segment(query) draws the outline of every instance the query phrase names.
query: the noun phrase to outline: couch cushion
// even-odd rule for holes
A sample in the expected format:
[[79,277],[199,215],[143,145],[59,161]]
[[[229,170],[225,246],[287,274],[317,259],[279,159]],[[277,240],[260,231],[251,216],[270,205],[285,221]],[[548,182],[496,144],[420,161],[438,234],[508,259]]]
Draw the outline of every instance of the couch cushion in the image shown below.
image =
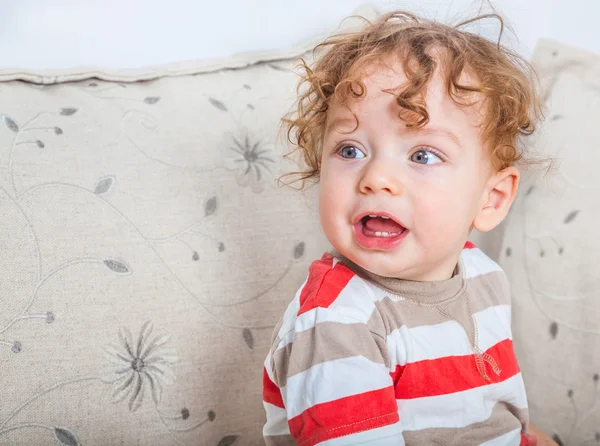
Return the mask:
[[600,57],[551,42],[544,42],[539,45],[534,59],[547,99],[546,121],[531,146],[544,155],[554,159],[556,168],[545,175],[538,172],[522,185],[520,196],[514,208],[506,230],[500,259],[513,284],[513,322],[515,345],[528,391],[532,422],[565,444],[580,445],[600,442],[600,314],[598,254],[600,249],[597,224],[600,217],[600,180],[597,172],[600,156],[597,120],[600,113]]
[[264,414],[261,401],[262,365],[270,343],[272,329],[305,277],[309,262],[329,247],[320,232],[314,204],[315,188],[303,193],[276,185],[276,177],[296,166],[281,159],[288,147],[278,140],[279,120],[292,104],[297,80],[292,59],[258,64],[244,69],[163,78],[137,83],[109,82],[96,79],[42,86],[14,80],[0,84],[0,274],[0,444],[80,444],[203,445],[260,444]]

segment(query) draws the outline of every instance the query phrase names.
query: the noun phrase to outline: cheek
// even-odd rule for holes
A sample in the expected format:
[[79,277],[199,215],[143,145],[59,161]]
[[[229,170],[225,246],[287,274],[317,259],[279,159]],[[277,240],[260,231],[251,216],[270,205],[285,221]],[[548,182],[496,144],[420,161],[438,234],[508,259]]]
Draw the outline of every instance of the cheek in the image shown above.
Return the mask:
[[454,182],[452,186],[434,187],[424,191],[422,197],[414,202],[414,209],[415,227],[433,243],[444,243],[451,242],[453,238],[463,236],[469,228],[471,223],[471,198],[461,183]]
[[327,235],[329,231],[332,231],[336,221],[341,213],[341,209],[343,206],[343,195],[341,192],[343,188],[335,178],[329,175],[322,175],[319,187],[319,200],[318,204],[319,208],[319,215],[322,227]]
[[355,187],[353,184],[353,175],[337,163],[333,162],[330,164],[324,162],[320,177],[319,192],[319,211],[324,216],[334,217],[342,212],[348,212],[354,195]]

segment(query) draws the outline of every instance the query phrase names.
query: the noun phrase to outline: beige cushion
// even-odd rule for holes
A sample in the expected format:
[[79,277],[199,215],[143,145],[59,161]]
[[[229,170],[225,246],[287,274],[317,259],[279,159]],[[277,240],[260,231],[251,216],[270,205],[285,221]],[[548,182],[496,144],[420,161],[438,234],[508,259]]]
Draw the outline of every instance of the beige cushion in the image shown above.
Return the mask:
[[278,140],[279,120],[292,104],[297,80],[292,59],[261,64],[242,69],[164,78],[148,82],[114,83],[93,79],[43,86],[11,81],[0,84],[0,272],[0,445],[80,444],[113,445],[201,445],[260,444],[264,413],[261,400],[262,365],[269,346],[272,329],[306,276],[309,262],[330,247],[320,233],[314,202],[316,188],[303,193],[276,186],[276,177],[295,166],[281,159],[287,148]]
[[537,150],[556,160],[557,169],[545,176],[538,173],[524,183],[507,227],[500,259],[512,282],[514,295],[513,322],[515,345],[528,390],[532,421],[551,435],[557,435],[563,444],[575,445],[594,444],[600,440],[600,298],[600,276],[598,266],[600,247],[598,224],[600,217],[600,198],[598,118],[600,114],[600,57],[550,42],[542,42],[536,52],[534,63],[539,72],[548,102],[545,122],[540,134],[532,143]]

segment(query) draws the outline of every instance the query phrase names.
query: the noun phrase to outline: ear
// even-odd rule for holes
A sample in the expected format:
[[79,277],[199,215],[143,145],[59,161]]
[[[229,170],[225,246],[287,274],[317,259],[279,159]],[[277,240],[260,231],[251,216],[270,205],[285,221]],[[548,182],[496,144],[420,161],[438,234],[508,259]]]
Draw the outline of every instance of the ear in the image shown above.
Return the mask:
[[482,198],[483,205],[474,220],[473,225],[478,231],[483,232],[489,231],[501,223],[508,213],[517,193],[520,176],[519,170],[512,166],[498,172],[489,179],[484,191]]

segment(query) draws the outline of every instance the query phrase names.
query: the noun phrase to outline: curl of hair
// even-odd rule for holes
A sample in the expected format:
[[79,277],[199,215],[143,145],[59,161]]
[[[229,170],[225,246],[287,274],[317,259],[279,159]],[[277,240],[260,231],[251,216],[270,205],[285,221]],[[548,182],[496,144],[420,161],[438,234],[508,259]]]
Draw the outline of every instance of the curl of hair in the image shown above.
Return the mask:
[[[500,44],[504,23],[498,14],[485,14],[452,26],[421,19],[402,10],[385,14],[359,31],[332,36],[316,47],[313,53],[322,52],[311,67],[302,59],[299,65],[303,73],[297,90],[298,98],[294,111],[282,119],[290,143],[296,148],[286,156],[299,152],[306,168],[283,176],[292,179],[287,185],[301,180],[302,188],[307,180],[318,181],[323,139],[327,123],[327,114],[333,102],[344,104],[350,99],[361,99],[367,94],[362,80],[366,67],[383,63],[390,58],[400,61],[407,80],[400,90],[391,91],[401,109],[399,116],[408,127],[423,127],[430,121],[425,99],[426,88],[437,69],[444,77],[447,93],[459,106],[468,106],[480,101],[484,106],[482,133],[484,146],[490,150],[493,166],[497,171],[520,162],[528,162],[524,157],[524,149],[519,145],[520,137],[534,133],[536,121],[541,117],[541,107],[535,74],[531,66],[519,55]],[[467,24],[490,18],[499,20],[501,27],[497,43],[461,29]],[[475,83],[469,85],[461,83],[466,72]]]

